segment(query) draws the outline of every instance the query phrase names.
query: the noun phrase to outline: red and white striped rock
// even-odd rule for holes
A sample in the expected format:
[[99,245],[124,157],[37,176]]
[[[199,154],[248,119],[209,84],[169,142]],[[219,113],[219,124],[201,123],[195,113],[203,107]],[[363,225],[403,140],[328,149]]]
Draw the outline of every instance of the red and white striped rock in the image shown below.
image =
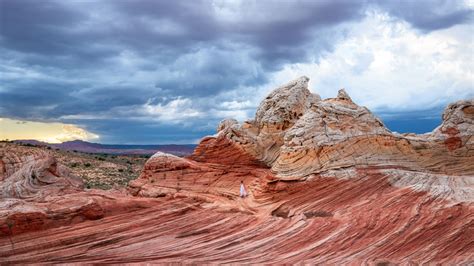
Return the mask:
[[0,237],[47,229],[74,224],[87,220],[99,219],[112,214],[125,211],[129,209],[142,208],[150,206],[151,199],[132,198],[126,194],[115,191],[83,190],[83,184],[82,180],[74,176],[68,168],[58,163],[54,157],[52,152],[15,145],[8,145],[0,142],[0,160],[1,164],[0,175],[3,179],[0,183]]
[[[239,263],[273,264],[290,263],[327,264],[468,264],[474,262],[474,175],[473,118],[474,100],[459,101],[449,106],[444,113],[442,125],[431,133],[421,135],[392,133],[367,108],[356,105],[345,91],[341,90],[336,98],[323,99],[307,90],[307,78],[303,77],[273,91],[261,104],[254,120],[239,123],[234,120],[225,120],[219,124],[217,134],[203,139],[191,156],[185,158],[159,153],[148,160],[140,177],[129,184],[128,193],[89,191],[45,197],[46,203],[13,199],[0,203],[0,217],[14,217],[18,225],[32,224],[31,228],[14,227],[13,236],[0,238],[0,263],[117,263],[144,262],[167,263]],[[239,187],[242,180],[250,195],[246,198],[239,198]],[[6,224],[0,230],[5,235],[10,235]]]
[[[381,121],[366,108],[356,105],[343,89],[337,97],[322,100],[307,89],[307,78],[303,77],[272,92],[260,105],[255,119],[239,124],[234,120],[225,120],[219,125],[217,135],[203,139],[192,156],[186,159],[158,156],[149,160],[140,178],[130,184],[141,195],[164,187],[169,193],[163,192],[161,196],[169,195],[190,197],[206,201],[204,208],[248,213],[265,222],[274,221],[274,217],[281,217],[275,231],[268,228],[255,235],[242,234],[244,244],[228,249],[237,254],[243,254],[248,245],[257,256],[232,257],[218,256],[202,262],[224,262],[293,263],[302,261],[314,263],[383,262],[406,263],[457,263],[471,261],[474,247],[469,239],[474,238],[474,175],[473,118],[471,112],[474,100],[460,101],[449,106],[443,116],[443,124],[431,133],[422,135],[393,133],[385,127]],[[248,185],[249,198],[242,200],[238,198],[238,187],[241,180]],[[164,161],[168,165],[184,165],[187,167],[170,169],[161,166]],[[316,221],[318,225],[308,232],[302,228]],[[267,258],[263,250],[280,250]],[[459,137],[460,141],[452,145],[451,137]],[[279,234],[287,236],[289,241],[279,238]],[[254,238],[268,241],[258,242],[252,244]],[[210,246],[208,256],[212,257],[213,250]],[[299,236],[301,228],[305,236]]]

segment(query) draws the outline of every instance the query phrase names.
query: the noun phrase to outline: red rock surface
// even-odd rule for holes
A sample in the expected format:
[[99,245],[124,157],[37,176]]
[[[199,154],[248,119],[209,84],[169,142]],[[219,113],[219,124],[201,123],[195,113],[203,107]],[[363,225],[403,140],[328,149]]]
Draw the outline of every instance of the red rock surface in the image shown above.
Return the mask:
[[[388,264],[392,263],[415,264],[469,264],[474,262],[474,116],[474,100],[460,101],[450,105],[444,112],[442,125],[430,133],[422,135],[392,133],[384,127],[383,123],[368,110],[355,104],[343,89],[336,98],[322,100],[307,90],[308,79],[304,77],[275,90],[261,104],[254,119],[240,124],[234,120],[226,120],[221,123],[215,136],[204,138],[191,156],[183,158],[159,152],[148,160],[139,178],[129,183],[128,194],[116,192],[54,190],[55,196],[26,199],[10,198],[2,203],[0,217],[15,219],[13,236],[6,225],[0,229],[6,237],[0,238],[0,261],[14,263],[128,263],[132,262],[183,263],[233,263]],[[246,186],[250,196],[243,199],[238,195],[241,180]],[[3,173],[4,183],[13,175]],[[20,204],[17,211],[13,204]],[[64,187],[64,182],[55,186]]]
[[[92,220],[72,225],[19,235],[12,237],[13,245],[5,238],[0,241],[0,254],[5,262],[30,263],[42,261],[50,263],[81,262],[111,263],[152,261],[156,262],[203,263],[295,263],[299,262],[332,264],[392,262],[397,263],[440,263],[453,264],[471,261],[474,248],[472,241],[473,227],[473,206],[467,203],[454,203],[432,197],[426,192],[416,192],[408,188],[400,189],[391,186],[386,177],[377,170],[360,168],[357,179],[343,180],[332,177],[317,177],[305,182],[258,182],[262,176],[246,179],[253,194],[249,199],[239,199],[233,194],[220,201],[211,201],[210,195],[203,201],[175,193],[175,199],[163,198],[152,207],[124,212],[98,220]],[[232,185],[239,182],[227,182]]]
[[27,232],[47,229],[64,225],[75,224],[87,220],[99,219],[109,215],[122,212],[129,209],[143,208],[149,206],[154,201],[150,199],[131,198],[125,193],[118,191],[113,192],[109,191],[93,190],[84,191],[81,179],[73,175],[69,169],[57,162],[51,153],[38,149],[32,149],[16,145],[6,145],[6,143],[0,143],[0,160],[2,167],[0,171],[0,176],[3,180],[0,183],[0,238]]

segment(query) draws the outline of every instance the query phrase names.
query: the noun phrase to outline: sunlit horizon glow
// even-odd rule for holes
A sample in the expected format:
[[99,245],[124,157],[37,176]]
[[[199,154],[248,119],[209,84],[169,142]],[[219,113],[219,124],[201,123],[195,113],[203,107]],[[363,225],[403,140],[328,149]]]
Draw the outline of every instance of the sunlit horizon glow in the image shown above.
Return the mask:
[[91,141],[100,139],[99,135],[95,134],[75,125],[55,122],[50,123],[42,122],[24,121],[6,118],[0,118],[0,140],[36,140],[51,143],[60,143],[68,141],[77,140]]

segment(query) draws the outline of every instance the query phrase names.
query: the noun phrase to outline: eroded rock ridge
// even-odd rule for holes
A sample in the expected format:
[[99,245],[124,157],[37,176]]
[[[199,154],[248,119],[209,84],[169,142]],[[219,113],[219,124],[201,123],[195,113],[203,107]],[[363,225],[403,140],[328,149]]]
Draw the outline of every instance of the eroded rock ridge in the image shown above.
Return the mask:
[[[148,160],[139,178],[128,183],[128,192],[83,190],[79,181],[49,157],[41,155],[19,156],[15,153],[3,152],[0,162],[0,192],[3,198],[0,207],[0,221],[16,221],[12,241],[0,238],[0,262],[21,263],[43,262],[48,263],[124,263],[128,262],[189,263],[236,263],[383,264],[468,264],[474,262],[474,99],[464,100],[449,105],[444,112],[442,124],[432,132],[420,135],[392,133],[370,110],[355,103],[344,89],[340,90],[335,98],[324,99],[308,90],[308,77],[302,77],[276,89],[265,98],[257,109],[254,119],[240,123],[234,119],[227,119],[218,124],[216,135],[203,138],[191,156],[184,158],[160,152]],[[239,198],[239,185],[242,180],[250,193],[247,198]],[[5,235],[12,235],[6,224],[0,230]],[[28,226],[33,221],[36,227]]]

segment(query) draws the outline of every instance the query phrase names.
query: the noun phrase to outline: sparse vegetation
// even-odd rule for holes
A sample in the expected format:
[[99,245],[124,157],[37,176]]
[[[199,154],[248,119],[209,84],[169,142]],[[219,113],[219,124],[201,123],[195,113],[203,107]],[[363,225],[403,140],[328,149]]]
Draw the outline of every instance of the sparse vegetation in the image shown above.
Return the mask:
[[59,163],[68,167],[77,176],[81,177],[84,182],[84,187],[90,189],[110,189],[116,186],[126,186],[132,180],[138,177],[146,160],[140,155],[107,155],[81,152],[76,150],[76,152],[63,150],[53,147],[50,149],[46,146],[37,147],[32,145],[11,142],[4,145],[16,145],[26,147],[29,149],[36,149],[49,150],[52,155],[57,159]]

